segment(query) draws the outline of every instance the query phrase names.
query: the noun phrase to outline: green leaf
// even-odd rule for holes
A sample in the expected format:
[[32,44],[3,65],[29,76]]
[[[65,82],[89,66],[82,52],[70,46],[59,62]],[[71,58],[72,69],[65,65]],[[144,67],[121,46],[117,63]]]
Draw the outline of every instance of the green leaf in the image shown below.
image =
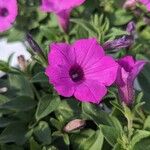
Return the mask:
[[101,150],[103,145],[103,135],[100,130],[97,130],[96,132],[92,130],[85,130],[79,133],[75,134],[74,133],[71,137],[71,141],[73,145],[73,149],[82,150]]
[[120,135],[120,131],[117,129],[113,127],[104,125],[100,125],[101,130],[105,138],[108,142],[110,144],[113,146],[116,144],[118,139],[119,139]]
[[1,105],[6,102],[9,101],[9,98],[1,94],[0,95],[0,105]]
[[11,118],[7,118],[1,117],[0,120],[0,128],[3,127],[5,127],[12,123],[16,121],[15,119]]
[[150,108],[149,110],[150,106],[150,91],[149,93],[150,85],[150,77],[149,79],[150,75],[150,70],[149,72],[150,68],[150,64],[149,63],[145,65],[144,68],[140,74],[139,73],[138,79],[140,86],[141,87],[144,94],[143,99],[145,101],[145,105],[143,106],[146,111],[150,113]]
[[70,142],[68,134],[63,134],[63,138],[65,143],[67,144],[65,145],[70,145]]
[[41,146],[35,141],[33,137],[30,139],[30,150],[41,150]]
[[57,96],[49,95],[45,95],[39,102],[36,112],[36,119],[39,120],[48,115],[55,110],[56,110],[60,103],[60,98]]
[[25,143],[26,139],[25,136],[26,132],[26,128],[24,124],[17,122],[18,123],[13,123],[7,126],[0,135],[0,143],[2,144],[6,143],[15,142],[17,144],[21,144],[21,145]]
[[24,95],[28,96],[32,98],[34,98],[34,94],[30,83],[28,79],[24,76],[23,75],[19,75],[9,74],[9,80],[10,86],[11,88],[16,90],[16,93],[20,96]]
[[42,82],[43,83],[44,82],[48,82],[48,78],[46,76],[44,72],[41,72],[37,74],[31,79],[32,84],[33,83]]
[[144,123],[144,129],[150,131],[150,114],[146,119]]
[[1,146],[0,149],[3,150],[24,150],[22,146],[20,146],[13,144],[5,144]]
[[130,147],[133,149],[135,145],[143,139],[149,137],[150,137],[150,131],[141,130],[137,130],[130,142]]
[[25,35],[25,33],[23,31],[15,29],[16,28],[12,28],[9,32],[9,36],[7,38],[8,42],[21,41],[22,41]]
[[91,36],[92,37],[96,37],[97,35],[97,31],[96,30],[89,22],[82,19],[71,19],[70,21],[75,23],[81,26],[86,30],[88,31]]
[[136,104],[140,103],[142,100],[143,96],[143,92],[140,92],[137,97],[136,100]]
[[2,71],[6,73],[12,73],[16,74],[20,73],[20,70],[16,69],[18,68],[11,67],[8,65],[10,64],[4,61],[0,60],[0,71]]
[[114,20],[113,21],[115,25],[123,25],[128,23],[133,17],[133,15],[124,9],[118,9],[120,10],[116,10],[115,13],[115,18],[113,18]]
[[144,138],[146,139],[142,139],[140,142],[136,143],[136,144],[133,149],[134,150],[144,150],[142,149],[146,150],[150,150],[150,138]]
[[79,117],[80,115],[80,111],[79,102],[74,100],[75,99],[71,99],[67,100],[63,100],[60,104],[56,111],[55,112],[56,115],[58,120],[61,121],[62,125],[62,126],[67,123],[70,119]]
[[51,142],[51,131],[47,122],[43,121],[40,121],[38,125],[34,130],[34,134],[37,140],[44,145],[49,145]]
[[103,145],[103,140],[104,140],[102,132],[99,130],[97,130],[95,134],[89,138],[88,138],[86,142],[83,143],[85,144],[81,144],[80,148],[81,146],[81,149],[90,150],[101,150]]
[[113,148],[112,150],[124,150],[121,145],[117,143]]
[[109,31],[111,32],[106,36],[109,40],[112,40],[120,36],[127,35],[128,35],[128,32],[120,29],[118,28],[113,28]]
[[111,101],[110,103],[117,109],[124,114],[123,107],[120,105],[115,101]]
[[116,118],[113,116],[111,116],[105,112],[104,113],[101,109],[100,111],[100,108],[92,104],[86,103],[82,103],[82,107],[83,113],[87,119],[93,120],[98,126],[102,124],[114,127],[115,128],[118,130],[119,130],[120,134],[122,131],[122,127],[120,123],[117,118]]
[[0,104],[0,109],[7,109],[17,111],[24,111],[29,110],[35,107],[36,105],[36,101],[29,97],[25,96],[20,96],[18,97],[17,97],[13,99],[12,100],[5,103],[1,105]]

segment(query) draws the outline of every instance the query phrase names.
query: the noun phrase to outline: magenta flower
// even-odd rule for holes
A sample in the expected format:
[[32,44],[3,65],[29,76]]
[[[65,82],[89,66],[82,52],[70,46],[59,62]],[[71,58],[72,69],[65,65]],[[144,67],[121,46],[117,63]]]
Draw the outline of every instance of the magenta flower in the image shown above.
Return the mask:
[[70,15],[72,10],[74,10],[72,9],[81,5],[81,4],[85,2],[85,0],[42,0],[41,10],[45,12],[50,12],[55,13],[58,19],[59,24],[65,32],[68,28]]
[[126,57],[122,58],[119,60],[118,61],[119,67],[116,82],[117,88],[118,86],[119,95],[122,101],[123,101],[128,105],[129,105],[133,102],[134,98],[134,81],[137,76],[142,69],[146,63],[146,61],[142,60],[135,61],[132,56],[124,56]]
[[144,5],[145,5],[148,11],[150,11],[150,0],[139,0],[139,2],[140,2]]
[[102,99],[103,96],[107,93],[107,89],[106,86],[109,86],[115,81],[117,73],[118,65],[113,59],[112,57],[108,56],[106,56],[103,49],[94,38],[90,39],[82,39],[77,41],[73,44],[71,45],[64,43],[55,43],[51,44],[50,48],[51,50],[48,57],[49,63],[48,67],[46,69],[46,74],[49,78],[50,83],[52,83],[59,94],[66,97],[70,97],[74,95],[76,99],[81,100],[79,101],[86,102],[99,103]]
[[10,27],[11,29],[12,24],[15,20],[18,12],[17,1],[15,0],[0,0],[0,32],[3,32],[9,29]]

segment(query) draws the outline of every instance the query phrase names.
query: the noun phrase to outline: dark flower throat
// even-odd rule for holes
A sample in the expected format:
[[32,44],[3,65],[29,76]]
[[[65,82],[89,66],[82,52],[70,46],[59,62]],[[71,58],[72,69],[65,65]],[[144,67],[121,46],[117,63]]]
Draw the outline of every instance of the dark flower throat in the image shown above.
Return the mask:
[[0,8],[0,15],[1,17],[5,17],[8,16],[9,13],[7,8]]
[[69,74],[71,78],[74,82],[78,82],[83,80],[84,78],[84,73],[82,68],[80,68],[82,67],[77,64],[76,64],[74,65],[70,68]]

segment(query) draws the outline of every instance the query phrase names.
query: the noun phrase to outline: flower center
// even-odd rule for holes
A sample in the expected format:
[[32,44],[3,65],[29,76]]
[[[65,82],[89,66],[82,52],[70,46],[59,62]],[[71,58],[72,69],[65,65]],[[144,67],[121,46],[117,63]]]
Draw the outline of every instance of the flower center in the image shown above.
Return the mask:
[[8,16],[9,13],[7,8],[0,8],[0,15],[1,17],[5,17]]
[[84,73],[82,68],[77,64],[73,65],[70,69],[69,74],[71,78],[74,82],[76,82],[80,81],[84,79]]

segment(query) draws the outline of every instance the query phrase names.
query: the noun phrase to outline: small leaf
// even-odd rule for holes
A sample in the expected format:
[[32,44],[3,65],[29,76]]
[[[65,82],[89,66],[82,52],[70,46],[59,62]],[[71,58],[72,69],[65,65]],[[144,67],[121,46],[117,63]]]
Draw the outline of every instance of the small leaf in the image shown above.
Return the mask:
[[97,31],[96,30],[88,21],[80,19],[71,19],[70,21],[75,23],[81,26],[86,30],[88,31],[91,36],[96,37],[97,35]]
[[21,146],[20,146],[13,144],[4,144],[0,146],[0,149],[3,150],[23,150],[25,149]]
[[124,114],[123,107],[116,102],[114,101],[109,102],[117,109]]
[[130,142],[130,147],[133,149],[135,145],[143,139],[149,137],[150,137],[150,132],[149,131],[141,130],[137,130]]
[[139,141],[141,142],[136,143],[133,149],[134,150],[144,150],[142,149],[146,150],[150,150],[150,138],[145,138],[141,140]]
[[46,76],[44,72],[41,72],[37,74],[31,79],[32,84],[33,83],[42,82],[43,83],[44,82],[48,82],[48,78]]
[[144,129],[150,131],[150,114],[146,119],[144,123]]
[[11,118],[7,118],[1,117],[0,120],[0,128],[3,127],[5,127],[12,123],[16,121],[15,119]]
[[0,143],[2,144],[7,143],[14,142],[18,144],[24,144],[26,140],[25,136],[26,132],[26,128],[24,124],[17,122],[19,123],[13,123],[7,126],[0,135]]
[[30,140],[30,150],[41,150],[41,146],[32,138]]
[[10,87],[14,90],[16,90],[16,93],[20,96],[24,95],[28,96],[32,98],[34,98],[34,94],[30,83],[28,79],[24,76],[20,74],[17,75],[13,74],[9,74],[9,79]]
[[140,92],[137,97],[136,100],[136,102],[137,104],[141,102],[143,97],[143,92]]
[[24,111],[29,110],[35,107],[36,105],[36,101],[29,97],[25,96],[20,96],[18,97],[17,97],[13,99],[12,100],[5,103],[1,105],[0,104],[0,109],[7,109],[17,111]]
[[100,125],[101,130],[104,136],[108,142],[109,143],[113,146],[116,144],[118,139],[119,139],[120,135],[120,131],[117,129],[113,127],[104,125]]
[[44,145],[49,145],[51,142],[51,131],[47,122],[43,121],[40,121],[38,126],[34,129],[34,134],[35,136],[38,140],[40,142]]
[[56,110],[60,103],[60,98],[58,96],[46,95],[39,101],[39,102],[36,112],[36,119],[39,120],[43,118],[48,115],[55,110]]
[[101,131],[99,130],[96,131],[96,132],[92,130],[85,130],[82,132],[78,133],[71,136],[71,140],[73,147],[74,150],[101,150],[103,145],[103,135]]

